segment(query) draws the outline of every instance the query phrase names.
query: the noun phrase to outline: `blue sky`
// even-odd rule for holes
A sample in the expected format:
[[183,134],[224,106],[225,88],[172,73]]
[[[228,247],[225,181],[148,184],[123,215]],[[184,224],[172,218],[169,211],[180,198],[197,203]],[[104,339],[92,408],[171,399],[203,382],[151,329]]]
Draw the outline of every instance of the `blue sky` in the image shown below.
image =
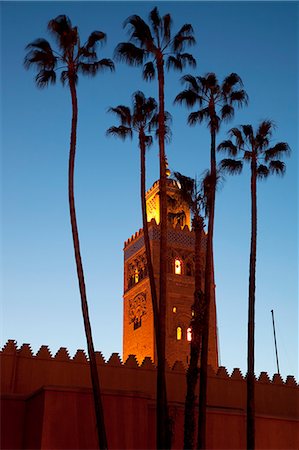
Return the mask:
[[[54,354],[60,346],[67,347],[72,356],[78,348],[86,348],[69,221],[67,189],[67,171],[71,110],[69,91],[59,84],[40,91],[34,86],[34,71],[25,71],[22,65],[27,44],[40,36],[51,39],[47,31],[48,20],[65,13],[79,29],[82,40],[95,29],[107,32],[107,43],[99,52],[100,57],[112,57],[115,46],[127,38],[121,24],[131,14],[138,14],[146,19],[150,10],[157,4],[161,14],[171,12],[174,32],[185,23],[193,24],[197,42],[191,53],[197,58],[197,69],[182,72],[198,75],[214,71],[220,79],[234,71],[241,76],[250,99],[249,107],[236,112],[234,121],[222,126],[217,142],[224,139],[230,127],[249,122],[255,126],[262,119],[273,119],[277,126],[273,142],[287,141],[292,149],[284,178],[272,177],[258,186],[258,241],[256,307],[256,372],[265,371],[272,375],[276,370],[271,315],[271,308],[275,314],[281,375],[294,374],[298,379],[298,192],[297,176],[298,122],[298,5],[294,2],[145,2],[1,2],[1,13],[2,217],[2,320],[1,345],[9,338],[31,344],[34,351],[46,343]],[[78,85],[79,115],[75,187],[79,229],[95,347],[108,359],[112,352],[122,352],[123,242],[141,227],[138,148],[135,140],[125,143],[105,136],[106,129],[116,122],[106,111],[111,106],[130,103],[132,93],[140,88],[147,95],[157,96],[157,84],[142,81],[140,69],[117,63],[115,73],[103,73],[93,79],[81,78]],[[227,179],[219,188],[216,202],[215,253],[216,291],[221,364],[232,370],[235,366],[246,372],[247,304],[250,227],[250,208],[249,171],[247,167],[241,176]],[[170,168],[190,176],[200,176],[209,165],[209,133],[204,125],[191,128],[186,125],[187,109],[173,105],[173,99],[181,89],[179,72],[166,74],[166,107],[173,116],[172,142],[166,148]],[[158,177],[158,144],[148,152],[148,188]]]

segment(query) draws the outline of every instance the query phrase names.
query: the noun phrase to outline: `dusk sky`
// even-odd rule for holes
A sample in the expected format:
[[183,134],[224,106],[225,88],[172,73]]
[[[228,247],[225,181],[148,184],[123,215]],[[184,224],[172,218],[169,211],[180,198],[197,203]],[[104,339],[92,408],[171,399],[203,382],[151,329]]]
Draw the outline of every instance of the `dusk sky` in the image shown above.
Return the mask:
[[[122,24],[129,15],[138,14],[147,21],[150,10],[157,5],[161,15],[172,14],[174,33],[185,23],[193,24],[197,45],[189,49],[197,61],[197,68],[165,74],[166,109],[173,115],[172,138],[166,149],[170,169],[192,177],[200,177],[209,164],[209,133],[205,125],[187,127],[187,108],[172,105],[174,98],[181,89],[180,77],[185,74],[201,75],[214,71],[220,80],[233,71],[240,74],[249,97],[249,106],[236,112],[233,122],[222,125],[217,142],[224,140],[230,127],[242,124],[252,124],[255,128],[261,119],[272,119],[277,125],[272,142],[287,141],[292,150],[291,157],[285,160],[287,168],[284,178],[273,176],[258,184],[258,230],[256,308],[256,373],[266,371],[272,376],[276,371],[271,309],[275,314],[280,369],[283,377],[289,374],[298,376],[298,165],[298,2],[127,2],[1,2],[1,148],[2,158],[1,301],[2,305],[1,346],[9,339],[16,339],[18,346],[29,342],[35,353],[41,345],[48,345],[54,355],[60,346],[67,347],[71,356],[80,348],[86,348],[69,218],[67,183],[71,106],[69,89],[58,83],[40,91],[34,84],[35,71],[24,69],[25,45],[43,36],[56,46],[47,30],[48,20],[65,13],[78,28],[83,42],[94,29],[107,33],[107,42],[99,51],[99,58],[112,58],[117,43],[128,40]],[[138,89],[157,98],[157,82],[146,83],[141,76],[141,70],[117,62],[115,73],[103,72],[92,78],[80,78],[78,85],[79,114],[75,187],[77,214],[95,348],[108,359],[112,352],[122,352],[123,242],[141,227],[139,188],[139,154],[136,140],[124,142],[105,135],[107,128],[117,123],[107,108],[120,104],[131,105],[131,94]],[[215,224],[215,263],[216,295],[221,365],[225,365],[230,373],[237,366],[246,374],[248,282],[250,231],[250,173],[247,165],[240,176],[230,177],[223,181],[217,192]],[[147,188],[158,178],[158,143],[148,151]]]

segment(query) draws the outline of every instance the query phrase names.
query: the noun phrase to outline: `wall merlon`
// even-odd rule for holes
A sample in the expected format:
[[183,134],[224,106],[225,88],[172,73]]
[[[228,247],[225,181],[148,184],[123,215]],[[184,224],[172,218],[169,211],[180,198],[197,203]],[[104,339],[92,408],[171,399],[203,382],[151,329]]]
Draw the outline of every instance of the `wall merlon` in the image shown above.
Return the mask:
[[61,361],[70,361],[70,357],[68,351],[65,347],[60,347],[54,357],[54,359]]
[[220,366],[218,369],[217,373],[217,377],[224,378],[230,378],[230,377],[227,370],[224,366]]
[[112,354],[106,364],[111,366],[115,366],[119,367],[123,366],[121,359],[118,353],[112,353]]
[[284,384],[283,380],[280,375],[280,374],[277,373],[273,375],[272,382],[274,384],[280,385]]
[[53,357],[47,345],[42,345],[36,354],[36,358],[47,359],[52,359]]
[[85,350],[78,349],[72,359],[74,361],[81,363],[87,363],[88,361],[86,354],[84,351]]
[[231,379],[238,380],[244,380],[244,377],[242,373],[239,368],[234,368],[232,373],[231,375]]
[[131,356],[130,354],[124,364],[127,367],[134,368],[138,368],[139,366],[137,361],[136,356],[131,354]]
[[266,383],[270,384],[271,382],[271,381],[267,373],[267,372],[262,371],[264,372],[261,372],[259,377],[258,380],[259,382]]
[[30,345],[25,343],[24,343],[18,351],[18,353],[20,356],[31,357],[33,356],[33,353]]
[[5,354],[13,354],[17,352],[17,343],[15,340],[9,339],[6,344],[2,347],[1,352]]
[[102,364],[106,364],[106,361],[104,357],[100,351],[96,351],[95,354],[97,364],[104,365]]

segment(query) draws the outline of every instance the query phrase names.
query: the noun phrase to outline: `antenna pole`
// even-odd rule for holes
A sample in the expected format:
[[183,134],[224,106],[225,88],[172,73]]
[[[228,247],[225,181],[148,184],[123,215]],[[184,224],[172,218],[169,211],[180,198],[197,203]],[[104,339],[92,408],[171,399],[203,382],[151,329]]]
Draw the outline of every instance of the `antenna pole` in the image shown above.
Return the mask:
[[272,317],[273,331],[274,335],[275,349],[276,355],[277,369],[277,373],[280,374],[279,368],[278,355],[277,346],[276,335],[275,328],[274,315],[273,308],[271,311]]

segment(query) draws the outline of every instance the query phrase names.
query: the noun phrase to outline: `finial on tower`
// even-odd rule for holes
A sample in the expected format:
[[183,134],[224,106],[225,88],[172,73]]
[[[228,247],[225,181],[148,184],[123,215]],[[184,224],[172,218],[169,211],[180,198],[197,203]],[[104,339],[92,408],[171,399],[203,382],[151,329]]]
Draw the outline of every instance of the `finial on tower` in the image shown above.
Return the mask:
[[166,167],[165,172],[167,177],[169,178],[171,174],[171,172],[168,166],[168,160],[166,154],[165,157],[165,169]]

